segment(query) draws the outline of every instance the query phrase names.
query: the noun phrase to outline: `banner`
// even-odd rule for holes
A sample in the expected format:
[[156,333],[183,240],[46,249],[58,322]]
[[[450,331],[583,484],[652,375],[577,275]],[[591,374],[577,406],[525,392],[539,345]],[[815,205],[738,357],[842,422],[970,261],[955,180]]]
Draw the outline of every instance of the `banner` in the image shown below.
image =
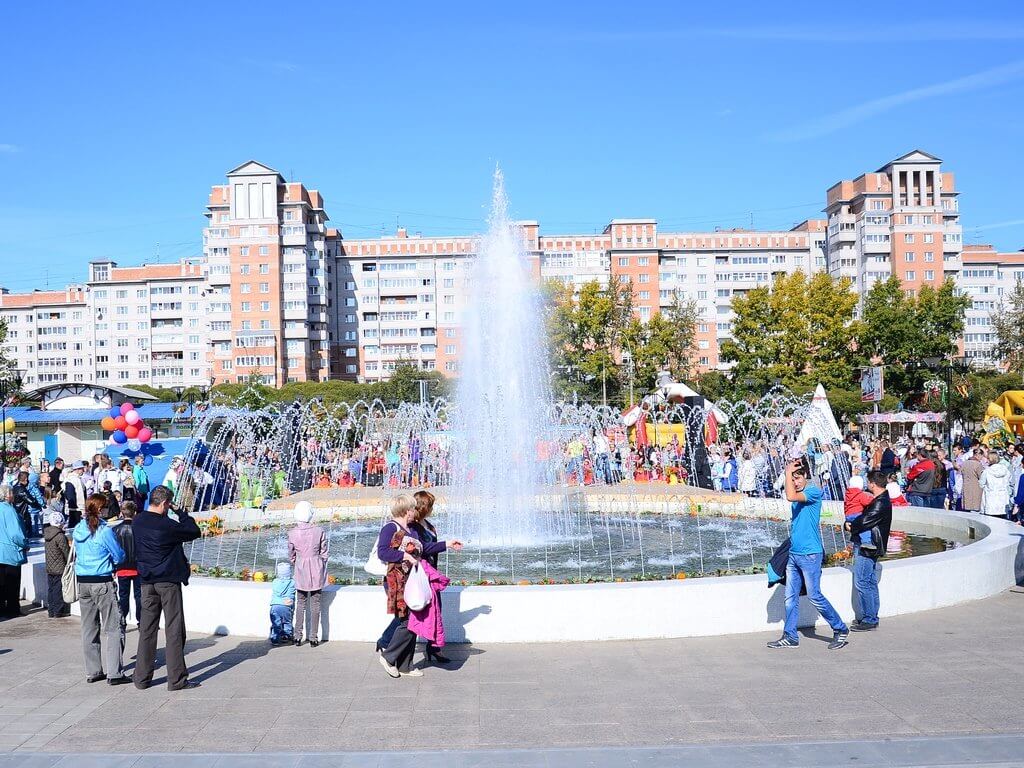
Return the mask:
[[863,368],[861,372],[861,382],[862,402],[880,402],[883,398],[884,391],[883,380],[883,367],[881,366]]

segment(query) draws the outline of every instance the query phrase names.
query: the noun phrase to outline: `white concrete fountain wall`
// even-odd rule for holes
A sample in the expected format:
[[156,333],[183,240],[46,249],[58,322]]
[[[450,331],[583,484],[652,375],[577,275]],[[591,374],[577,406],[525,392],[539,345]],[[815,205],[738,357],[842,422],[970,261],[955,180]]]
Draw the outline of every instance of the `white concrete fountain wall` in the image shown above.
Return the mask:
[[[449,642],[543,642],[686,637],[780,630],[783,616],[783,587],[767,588],[764,574],[665,581],[531,586],[451,587],[443,593],[444,620]],[[933,535],[979,539],[967,546],[934,554],[884,563],[880,582],[882,618],[942,607],[992,596],[1024,580],[1024,529],[1002,520],[942,510],[903,507],[895,510],[894,525]],[[195,633],[264,636],[268,631],[269,584],[196,577],[185,590],[184,603],[188,630]],[[374,642],[389,619],[385,613],[385,598],[381,586],[333,586],[324,590],[323,638],[338,641]],[[851,570],[842,566],[825,569],[821,588],[846,620],[854,619]],[[45,596],[46,578],[41,561],[26,566],[23,582],[28,600]],[[812,626],[818,616],[804,599],[801,609],[801,626]]]

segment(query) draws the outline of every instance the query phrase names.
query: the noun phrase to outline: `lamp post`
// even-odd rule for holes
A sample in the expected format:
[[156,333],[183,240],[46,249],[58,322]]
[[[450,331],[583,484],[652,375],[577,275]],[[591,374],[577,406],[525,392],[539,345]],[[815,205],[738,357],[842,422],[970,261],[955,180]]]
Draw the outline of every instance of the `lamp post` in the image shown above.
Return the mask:
[[946,409],[945,416],[946,445],[947,455],[952,453],[952,383],[954,368],[963,365],[964,358],[960,358],[950,355],[948,359],[940,357],[934,357],[924,358],[922,362],[931,370],[944,371],[946,388],[945,405]]
[[0,376],[0,432],[2,432],[2,447],[0,451],[2,455],[2,462],[0,468],[6,467],[7,457],[7,448],[8,432],[6,426],[6,408],[9,397],[20,390],[22,385],[22,371],[13,367]]

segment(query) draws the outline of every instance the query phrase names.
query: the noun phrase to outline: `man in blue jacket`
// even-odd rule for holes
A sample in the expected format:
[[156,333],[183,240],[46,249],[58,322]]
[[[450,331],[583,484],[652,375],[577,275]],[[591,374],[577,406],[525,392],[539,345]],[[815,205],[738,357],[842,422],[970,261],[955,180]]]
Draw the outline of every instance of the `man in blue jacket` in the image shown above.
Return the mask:
[[139,689],[148,688],[152,681],[161,612],[165,617],[165,653],[168,690],[185,690],[198,687],[200,683],[189,680],[184,658],[186,632],[182,603],[182,586],[188,583],[190,568],[181,545],[199,537],[201,533],[197,523],[184,511],[177,511],[179,518],[177,522],[168,517],[173,496],[167,486],[154,487],[150,495],[148,509],[137,516],[132,525],[137,570],[142,584],[142,606],[134,684]]

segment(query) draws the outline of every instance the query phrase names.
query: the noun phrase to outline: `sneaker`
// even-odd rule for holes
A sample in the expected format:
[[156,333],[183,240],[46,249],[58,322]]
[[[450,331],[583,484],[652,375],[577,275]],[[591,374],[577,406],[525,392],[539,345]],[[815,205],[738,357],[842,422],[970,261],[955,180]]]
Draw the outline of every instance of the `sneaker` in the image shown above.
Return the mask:
[[850,629],[853,631],[858,632],[872,631],[878,629],[878,623],[867,623],[857,620],[850,625]]
[[835,650],[840,649],[848,645],[848,633],[845,629],[844,631],[838,631],[834,632],[833,640],[829,643],[828,648],[830,650]]
[[424,675],[423,670],[416,668],[412,668],[407,672],[399,673],[404,677],[423,677]]
[[379,655],[379,661],[389,676],[396,679],[402,676],[398,669],[389,663],[383,655]]
[[798,641],[794,640],[787,635],[783,635],[779,640],[767,642],[767,647],[772,649],[789,648],[798,648]]

